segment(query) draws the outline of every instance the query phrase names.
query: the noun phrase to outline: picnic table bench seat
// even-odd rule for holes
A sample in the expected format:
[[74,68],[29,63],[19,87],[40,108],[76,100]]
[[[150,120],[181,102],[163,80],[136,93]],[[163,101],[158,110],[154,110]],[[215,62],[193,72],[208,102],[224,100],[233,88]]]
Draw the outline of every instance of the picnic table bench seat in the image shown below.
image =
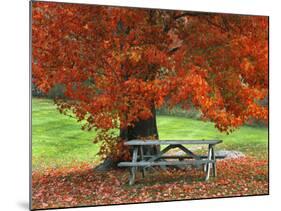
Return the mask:
[[186,165],[191,165],[198,166],[202,164],[213,163],[214,163],[214,161],[204,160],[189,160],[187,161],[165,161],[149,162],[145,161],[135,162],[121,162],[117,165],[120,167],[129,167],[138,166],[142,167],[157,166],[169,166]]

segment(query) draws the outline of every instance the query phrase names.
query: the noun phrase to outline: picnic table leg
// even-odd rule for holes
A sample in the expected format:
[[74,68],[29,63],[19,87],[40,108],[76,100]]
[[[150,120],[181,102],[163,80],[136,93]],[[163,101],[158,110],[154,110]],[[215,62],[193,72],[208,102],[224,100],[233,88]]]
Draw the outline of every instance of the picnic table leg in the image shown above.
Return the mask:
[[207,168],[207,164],[203,164],[203,170],[206,174]]
[[212,172],[214,177],[218,176],[217,175],[216,166],[216,157],[214,152],[214,148],[213,147],[211,148],[212,154],[212,161],[213,159],[214,163],[212,163]]
[[[143,147],[143,146],[141,146],[139,147],[140,153],[140,158],[142,162],[144,160]],[[142,173],[142,176],[144,179],[145,175],[145,169],[143,166],[141,169]]]
[[[207,167],[205,180],[206,182],[209,178],[210,174],[210,167],[211,167],[210,163],[207,163]],[[208,158],[206,159],[211,160],[212,158],[212,146],[210,143],[208,146]]]
[[[134,166],[130,168],[130,172],[129,185],[133,185],[135,181],[136,171],[136,166],[135,168]],[[133,152],[132,162],[135,163],[137,161],[138,147],[134,147]]]

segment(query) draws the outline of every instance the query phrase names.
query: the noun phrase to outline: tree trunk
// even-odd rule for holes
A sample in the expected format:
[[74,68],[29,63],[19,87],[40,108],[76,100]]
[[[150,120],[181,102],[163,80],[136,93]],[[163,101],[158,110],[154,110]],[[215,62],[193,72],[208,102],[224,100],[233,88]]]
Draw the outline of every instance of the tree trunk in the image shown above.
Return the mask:
[[[157,139],[159,138],[156,121],[156,113],[155,108],[153,105],[152,112],[153,116],[150,118],[146,120],[141,120],[135,123],[134,127],[129,127],[126,129],[120,129],[120,137],[124,140],[129,141],[135,139],[139,139],[142,137],[152,137],[152,136]],[[100,171],[104,171],[117,167],[117,163],[120,161],[114,161],[110,158],[106,158],[103,163],[96,167],[95,170]],[[151,155],[156,154],[160,151],[160,147],[159,145],[155,145],[153,146],[144,146],[144,154],[149,154]]]
[[[154,137],[155,139],[159,139],[159,138],[156,121],[156,114],[155,107],[153,107],[152,110],[152,117],[146,120],[141,120],[135,123],[134,127],[130,127],[126,129],[121,129],[120,132],[120,137],[124,140],[129,141],[135,139],[139,139],[143,137]],[[159,145],[155,145],[153,146],[144,146],[144,154],[154,154],[158,153],[160,149]]]

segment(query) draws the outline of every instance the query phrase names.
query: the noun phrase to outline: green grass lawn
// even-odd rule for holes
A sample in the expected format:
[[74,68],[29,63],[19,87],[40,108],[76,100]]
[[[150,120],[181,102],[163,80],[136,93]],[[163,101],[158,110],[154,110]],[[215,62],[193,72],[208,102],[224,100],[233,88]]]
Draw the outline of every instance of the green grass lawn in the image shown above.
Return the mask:
[[81,125],[74,119],[59,113],[51,100],[41,99],[32,99],[32,165],[34,169],[45,167],[54,167],[71,164],[75,162],[82,162],[80,161],[92,162],[97,159],[96,153],[98,152],[98,146],[93,144],[92,142],[95,132],[86,132],[81,130]]
[[[95,162],[100,159],[96,156],[99,146],[93,144],[92,141],[95,135],[94,131],[88,132],[80,130],[81,124],[77,123],[75,119],[60,114],[55,108],[51,100],[41,99],[32,99],[32,166],[35,171],[47,167],[56,167],[72,165],[78,162]],[[249,155],[263,158],[267,157],[268,141],[268,128],[261,128],[245,126],[229,135],[223,134],[219,132],[214,127],[213,123],[180,117],[164,116],[157,116],[157,122],[160,139],[221,139],[225,142],[216,148],[242,151]]]
[[255,127],[245,126],[228,135],[220,132],[215,128],[213,123],[209,122],[205,122],[198,120],[188,119],[183,117],[157,116],[157,121],[159,132],[160,139],[200,139],[216,139],[223,140],[223,144],[220,144],[215,147],[218,149],[235,150],[241,151],[248,155],[253,156],[265,158],[268,152],[268,128],[262,127]]

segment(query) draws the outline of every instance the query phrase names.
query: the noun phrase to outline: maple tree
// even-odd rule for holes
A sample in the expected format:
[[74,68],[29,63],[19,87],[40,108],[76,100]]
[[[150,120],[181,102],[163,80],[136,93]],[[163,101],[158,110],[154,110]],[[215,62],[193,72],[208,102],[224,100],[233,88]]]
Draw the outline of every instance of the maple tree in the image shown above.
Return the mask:
[[[229,133],[240,126],[251,118],[267,121],[269,108],[258,103],[268,96],[268,17],[224,14],[200,13],[196,12],[112,7],[75,4],[65,4],[41,2],[32,2],[32,73],[33,81],[40,90],[47,92],[58,84],[63,85],[65,98],[54,99],[56,104],[61,113],[74,115],[78,120],[85,122],[83,129],[88,130],[94,129],[98,131],[94,143],[101,142],[100,155],[104,158],[109,155],[115,160],[124,159],[130,155],[123,145],[124,141],[136,138],[145,137],[158,138],[155,114],[155,109],[161,107],[165,103],[171,108],[177,105],[181,105],[183,109],[188,109],[191,104],[202,112],[202,118],[213,122],[220,131]],[[116,128],[121,132],[116,135]]]

